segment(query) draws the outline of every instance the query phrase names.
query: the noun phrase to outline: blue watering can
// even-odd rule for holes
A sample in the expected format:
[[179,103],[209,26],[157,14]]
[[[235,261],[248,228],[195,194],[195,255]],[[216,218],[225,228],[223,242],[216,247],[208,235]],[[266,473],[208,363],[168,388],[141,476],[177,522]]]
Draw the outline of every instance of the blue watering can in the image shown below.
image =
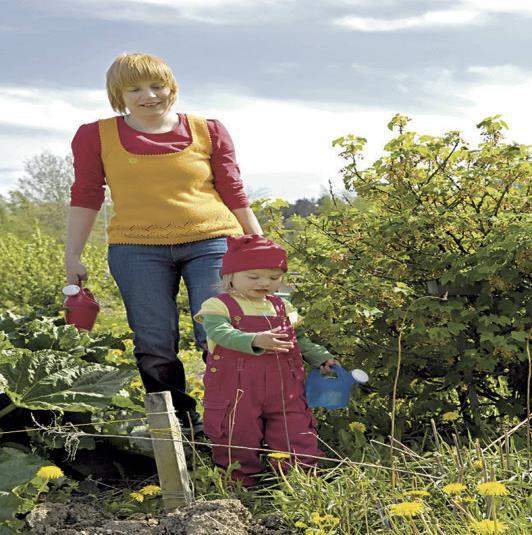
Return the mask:
[[330,367],[336,373],[336,377],[321,374],[319,368],[313,368],[308,375],[305,384],[305,393],[309,406],[313,408],[318,407],[323,407],[329,409],[334,409],[345,408],[348,404],[353,384],[365,384],[368,380],[368,376],[363,370],[355,369],[350,372],[345,370],[340,364],[335,364]]

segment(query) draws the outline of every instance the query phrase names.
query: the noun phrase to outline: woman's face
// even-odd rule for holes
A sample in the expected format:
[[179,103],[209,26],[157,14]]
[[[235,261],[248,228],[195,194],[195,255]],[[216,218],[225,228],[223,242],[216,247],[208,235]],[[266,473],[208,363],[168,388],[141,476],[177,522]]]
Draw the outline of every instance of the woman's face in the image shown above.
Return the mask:
[[171,89],[158,81],[144,81],[132,86],[124,88],[122,94],[125,105],[131,114],[139,118],[152,119],[165,115],[170,109],[173,103],[171,96]]

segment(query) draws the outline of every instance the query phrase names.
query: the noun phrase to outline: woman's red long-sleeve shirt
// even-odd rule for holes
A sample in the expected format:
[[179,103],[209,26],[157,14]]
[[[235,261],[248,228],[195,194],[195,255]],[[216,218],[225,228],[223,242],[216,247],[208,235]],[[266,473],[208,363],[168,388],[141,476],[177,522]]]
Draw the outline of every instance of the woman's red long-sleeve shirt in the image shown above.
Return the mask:
[[[98,121],[80,126],[73,139],[71,146],[73,151],[75,180],[71,188],[71,206],[99,210],[104,199],[105,175],[101,155],[101,147]],[[211,165],[214,178],[214,185],[222,200],[230,210],[249,206],[249,202],[243,186],[232,140],[228,132],[220,121],[208,119],[207,125],[212,145]],[[118,121],[118,128],[121,143],[127,151],[136,154],[162,154],[181,151],[192,142],[192,137],[186,114],[179,113],[179,124],[170,132],[158,134],[140,132],[128,126],[122,116]]]

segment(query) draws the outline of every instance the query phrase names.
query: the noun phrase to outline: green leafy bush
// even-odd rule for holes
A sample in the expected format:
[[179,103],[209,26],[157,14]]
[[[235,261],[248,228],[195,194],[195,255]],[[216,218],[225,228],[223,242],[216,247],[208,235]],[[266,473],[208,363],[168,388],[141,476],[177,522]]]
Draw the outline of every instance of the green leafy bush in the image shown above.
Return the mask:
[[[0,310],[11,310],[18,313],[38,312],[53,316],[63,308],[63,298],[61,290],[65,283],[65,275],[63,259],[64,253],[64,245],[36,229],[30,240],[26,240],[9,233],[0,238]],[[85,249],[84,258],[90,277],[89,286],[104,305],[113,304],[118,298],[118,292],[114,283],[107,270],[105,246],[89,245]]]
[[[476,148],[470,148],[457,131],[438,137],[419,135],[406,129],[408,118],[396,115],[388,127],[398,133],[386,146],[384,155],[364,171],[359,166],[365,139],[349,135],[334,141],[346,163],[343,173],[346,188],[357,193],[356,201],[336,202],[336,208],[297,222],[296,231],[278,228],[278,238],[287,241],[300,274],[294,301],[304,315],[307,328],[348,366],[366,368],[372,381],[345,416],[345,420],[362,419],[374,436],[386,437],[390,431],[391,400],[399,353],[403,359],[397,385],[397,436],[423,439],[430,427],[430,418],[439,419],[445,412],[459,410],[469,431],[475,434],[501,422],[498,416],[525,417],[527,364],[526,345],[530,327],[531,248],[530,199],[530,147],[503,141],[504,122],[492,117],[478,124],[484,141]],[[323,431],[334,436],[335,429],[325,423]]]

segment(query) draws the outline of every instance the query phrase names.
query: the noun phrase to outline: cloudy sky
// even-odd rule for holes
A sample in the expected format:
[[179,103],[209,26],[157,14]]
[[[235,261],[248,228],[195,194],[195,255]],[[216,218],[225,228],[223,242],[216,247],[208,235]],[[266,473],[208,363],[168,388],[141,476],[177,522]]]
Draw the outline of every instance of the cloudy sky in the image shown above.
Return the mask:
[[149,52],[165,58],[172,67],[181,88],[178,109],[222,120],[234,139],[243,176],[251,192],[263,192],[288,199],[317,196],[330,179],[337,188],[341,184],[338,171],[342,163],[331,146],[331,140],[349,132],[369,138],[367,162],[378,155],[388,136],[386,124],[397,111],[413,118],[412,129],[433,135],[457,128],[476,143],[475,124],[487,116],[501,113],[510,126],[509,139],[532,144],[531,114],[532,78],[532,0],[45,0],[0,0],[1,11],[0,132],[0,193],[8,191],[22,175],[23,161],[45,148],[63,156],[78,125],[112,115],[103,89],[105,70],[120,52]]

